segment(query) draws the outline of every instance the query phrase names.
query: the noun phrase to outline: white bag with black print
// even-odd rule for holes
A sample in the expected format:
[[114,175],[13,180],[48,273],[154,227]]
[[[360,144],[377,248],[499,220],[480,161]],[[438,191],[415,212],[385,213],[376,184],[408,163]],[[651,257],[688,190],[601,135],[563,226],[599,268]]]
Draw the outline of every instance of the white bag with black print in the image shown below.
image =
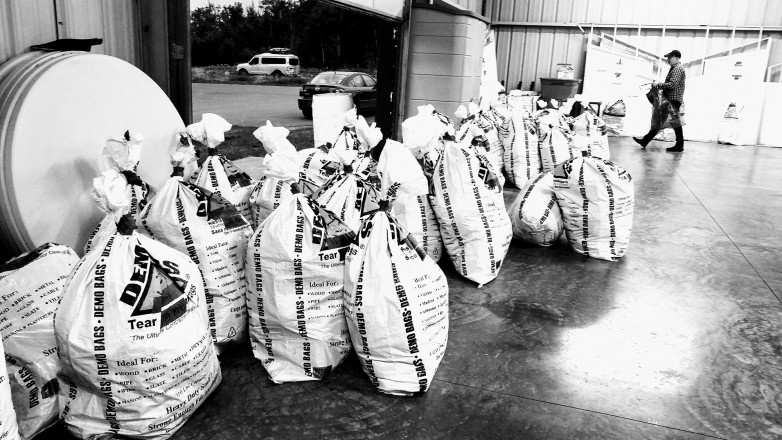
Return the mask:
[[53,324],[65,281],[79,260],[77,254],[66,246],[53,243],[47,243],[0,266],[0,330],[5,351],[5,360],[21,439],[30,439],[58,421],[59,411],[57,399],[58,382],[57,376],[62,366],[58,357]]
[[435,152],[435,159],[439,154],[437,146],[441,142],[440,140],[445,133],[442,121],[436,114],[434,107],[430,105],[418,106],[418,114],[405,120],[402,124],[402,137],[403,143],[419,161]]
[[125,437],[163,440],[171,437],[193,414],[221,381],[219,364],[209,332],[208,316],[201,274],[197,266],[185,255],[159,242],[135,232],[135,222],[128,216],[129,204],[124,189],[125,183],[114,170],[94,180],[94,197],[101,201],[101,207],[118,222],[117,233],[96,244],[94,250],[81,259],[64,285],[61,304],[53,322],[59,356],[63,367],[60,377],[59,400],[61,421],[76,438],[98,438]]
[[478,127],[483,130],[485,139],[484,147],[486,151],[484,153],[496,173],[500,174],[503,166],[504,150],[504,145],[500,138],[500,134],[502,127],[505,122],[499,113],[489,108],[485,108],[480,111],[476,120]]
[[435,167],[433,186],[432,204],[440,224],[440,229],[445,247],[456,269],[461,275],[478,283],[479,287],[493,280],[498,274],[509,247],[512,236],[511,224],[505,208],[502,190],[499,180],[486,159],[477,155],[467,139],[467,144],[460,144],[453,142],[446,142],[445,149]]
[[[490,165],[491,163],[492,170],[499,180],[500,186],[504,186],[505,179],[501,171],[503,166],[504,148],[500,140],[495,118],[490,114],[488,109],[484,110],[473,103],[469,103],[467,108],[466,115],[457,131],[455,136],[456,142],[464,144],[470,141],[475,150],[476,154],[483,156]],[[463,116],[465,115],[464,106],[461,106],[457,112],[457,116]]]
[[591,156],[609,160],[610,154],[606,123],[599,117],[590,111],[586,111],[574,119],[572,126],[574,134],[573,139],[574,147],[581,151],[585,151]]
[[329,148],[324,146],[299,150],[297,154],[302,167],[302,171],[308,180],[314,183],[317,187],[321,187],[334,176],[339,168],[338,164],[332,163],[329,154]]
[[532,118],[536,121],[539,137],[542,139],[550,131],[552,127],[559,127],[569,129],[569,126],[558,108],[543,108],[538,110],[532,114]]
[[[20,436],[15,413],[9,378],[5,363],[0,362],[0,437],[4,440],[19,440]],[[4,356],[4,351],[0,344],[0,355]]]
[[352,343],[365,372],[374,386],[381,392],[396,395],[411,395],[428,391],[447,346],[449,321],[448,316],[448,283],[442,271],[387,210],[397,194],[406,194],[411,197],[422,195],[427,191],[426,182],[415,170],[413,156],[400,144],[387,141],[379,160],[378,169],[381,179],[381,192],[385,195],[380,209],[363,217],[359,238],[351,245],[345,265],[345,289],[344,302]]
[[556,242],[561,235],[564,229],[561,211],[557,203],[557,199],[553,191],[553,176],[552,171],[540,174],[530,181],[522,188],[517,197],[508,209],[513,231],[513,236],[526,242],[542,246],[550,246]]
[[[253,187],[249,201],[253,229],[257,228],[279,205],[282,200],[291,195],[290,184],[265,174]],[[274,127],[268,120],[266,125],[258,128],[253,134],[262,143],[267,155],[285,155],[295,158],[299,158],[295,147],[286,139],[290,131],[283,127]]]
[[[131,202],[130,212],[138,222],[141,212],[148,201],[154,196],[154,191],[147,183],[143,182],[136,173],[140,158],[143,142],[143,136],[137,133],[131,136],[127,130],[123,137],[108,139],[102,153],[100,164],[100,171],[115,170],[123,175],[127,182],[127,192]],[[106,236],[113,235],[116,231],[116,224],[111,218],[105,217],[93,231],[85,244],[84,249],[85,254],[90,251],[94,242],[100,241]]]
[[341,165],[342,171],[330,179],[321,189],[315,201],[333,213],[356,233],[360,226],[362,213],[366,210],[373,210],[377,205],[373,202],[376,198],[374,186],[368,181],[373,163],[371,157],[357,157],[357,151],[332,148],[329,153],[330,160]]
[[577,152],[574,145],[572,136],[567,128],[556,126],[552,126],[539,142],[539,150],[541,162],[542,172],[547,172],[552,170],[559,164],[576,156]]
[[539,151],[539,140],[536,126],[532,120],[524,117],[521,111],[514,110],[509,127],[510,137],[510,143],[505,147],[504,166],[505,172],[513,184],[518,188],[524,187],[527,183],[541,172],[542,168]]
[[236,209],[233,204],[218,195],[191,183],[183,181],[179,171],[186,163],[195,157],[184,154],[184,162],[179,160],[172,162],[175,167],[174,175],[160,188],[157,196],[148,204],[142,214],[141,223],[143,232],[165,244],[189,256],[203,274],[205,295],[208,308],[210,334],[220,354],[228,343],[241,340],[246,331],[246,305],[244,299],[247,288],[244,275],[244,254],[247,241],[253,230],[247,221]]
[[[430,180],[420,167],[420,162],[407,160],[406,165],[412,168],[409,172],[415,177],[417,184],[423,184],[425,189],[422,194],[412,194],[408,192],[401,192],[392,203],[392,213],[397,222],[410,233],[425,252],[437,263],[443,254],[443,246],[439,223],[428,196]],[[392,140],[387,140],[384,149],[392,145],[395,150],[399,147],[405,148],[406,146]],[[415,159],[411,152],[407,157]],[[381,153],[381,158],[385,157]]]
[[615,163],[595,157],[583,156],[564,162],[557,166],[553,173],[554,183],[554,192],[562,212],[567,237],[571,246],[576,252],[595,258],[616,261],[626,253],[632,228],[632,221],[634,205],[634,189],[631,175]]
[[207,152],[208,156],[198,171],[190,177],[189,182],[219,195],[231,202],[240,213],[247,219],[251,218],[249,203],[250,195],[254,185],[254,181],[251,177],[223,155],[219,154],[217,149],[218,145],[224,141],[224,133],[232,128],[231,124],[218,115],[207,113],[202,115],[202,120],[187,127],[188,134],[191,138],[203,143],[208,147]]
[[[277,383],[322,379],[341,363],[350,350],[350,342],[342,302],[345,254],[355,235],[352,230],[329,211],[321,207],[307,196],[298,192],[297,184],[291,196],[282,200],[280,204],[258,228],[250,238],[245,257],[248,288],[246,300],[248,306],[250,338],[254,356],[261,361],[271,380]],[[290,185],[299,180],[301,168],[299,161],[284,155],[272,155],[264,158],[267,174]]]

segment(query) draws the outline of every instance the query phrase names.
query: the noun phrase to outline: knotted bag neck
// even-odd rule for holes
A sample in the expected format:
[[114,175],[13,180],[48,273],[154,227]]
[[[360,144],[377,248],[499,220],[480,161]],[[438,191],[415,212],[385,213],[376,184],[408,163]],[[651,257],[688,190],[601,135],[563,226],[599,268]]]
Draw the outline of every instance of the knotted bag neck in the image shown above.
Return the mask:
[[125,178],[128,183],[128,184],[136,186],[143,186],[143,182],[140,178],[134,171],[128,170],[122,170],[121,173]]
[[124,214],[117,223],[117,232],[123,236],[127,236],[132,235],[133,231],[137,229],[136,221],[131,214]]

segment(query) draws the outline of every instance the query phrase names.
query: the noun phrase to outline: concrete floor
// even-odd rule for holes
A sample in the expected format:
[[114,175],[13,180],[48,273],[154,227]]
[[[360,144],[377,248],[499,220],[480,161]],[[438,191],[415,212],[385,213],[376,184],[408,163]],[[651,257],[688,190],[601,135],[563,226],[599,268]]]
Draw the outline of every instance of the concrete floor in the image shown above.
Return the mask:
[[[782,215],[782,149],[728,146],[689,142],[683,155],[661,151],[667,145],[655,142],[644,152],[628,138],[610,138],[613,160],[627,169],[635,179],[636,203],[633,233],[627,257],[616,263],[587,258],[570,251],[563,238],[557,247],[545,249],[514,243],[498,279],[479,290],[443,263],[449,277],[451,330],[447,352],[428,394],[412,399],[376,394],[353,356],[322,382],[273,385],[247,347],[230,352],[222,358],[223,383],[174,439],[368,439],[496,438],[531,439],[780,439],[782,433]],[[507,189],[507,202],[519,191]],[[49,438],[61,438],[56,428]]]

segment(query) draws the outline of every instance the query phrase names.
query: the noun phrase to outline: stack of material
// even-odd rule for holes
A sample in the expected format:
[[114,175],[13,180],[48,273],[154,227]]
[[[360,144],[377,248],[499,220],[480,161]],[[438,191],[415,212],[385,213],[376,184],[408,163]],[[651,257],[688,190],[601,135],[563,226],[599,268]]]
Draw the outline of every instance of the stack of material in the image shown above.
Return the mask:
[[624,99],[618,99],[607,106],[603,113],[603,119],[606,125],[608,136],[620,136],[624,135],[624,119],[627,114],[627,108]]

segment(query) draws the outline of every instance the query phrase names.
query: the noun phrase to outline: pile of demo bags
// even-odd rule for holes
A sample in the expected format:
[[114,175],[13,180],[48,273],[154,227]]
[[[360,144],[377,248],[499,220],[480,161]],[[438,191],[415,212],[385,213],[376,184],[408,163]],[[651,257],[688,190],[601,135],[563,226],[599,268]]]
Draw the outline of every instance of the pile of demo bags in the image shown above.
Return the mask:
[[[217,387],[222,379],[218,356],[248,336],[254,353],[274,383],[323,379],[353,350],[375,389],[396,396],[427,392],[446,349],[449,326],[448,282],[437,261],[447,253],[457,272],[481,286],[497,277],[514,236],[544,247],[556,242],[564,229],[572,248],[585,255],[614,261],[626,252],[631,226],[634,190],[629,174],[608,160],[608,146],[603,121],[588,112],[570,121],[560,109],[548,108],[531,115],[501,105],[480,107],[472,104],[457,111],[458,129],[448,117],[425,105],[402,125],[403,144],[387,138],[353,111],[346,113],[344,127],[334,143],[298,151],[287,139],[288,130],[268,123],[253,132],[266,151],[261,180],[254,180],[217,151],[231,125],[213,113],[176,135],[177,149],[170,154],[171,176],[160,188],[151,188],[136,173],[144,141],[141,134],[128,132],[106,143],[91,195],[105,216],[86,242],[82,258],[65,246],[47,243],[0,266],[0,330],[6,362],[0,366],[0,439],[30,439],[59,420],[78,438],[118,437],[164,439],[174,434]],[[506,178],[521,190],[508,211],[502,198]],[[208,155],[199,166],[193,142],[204,144]]]

